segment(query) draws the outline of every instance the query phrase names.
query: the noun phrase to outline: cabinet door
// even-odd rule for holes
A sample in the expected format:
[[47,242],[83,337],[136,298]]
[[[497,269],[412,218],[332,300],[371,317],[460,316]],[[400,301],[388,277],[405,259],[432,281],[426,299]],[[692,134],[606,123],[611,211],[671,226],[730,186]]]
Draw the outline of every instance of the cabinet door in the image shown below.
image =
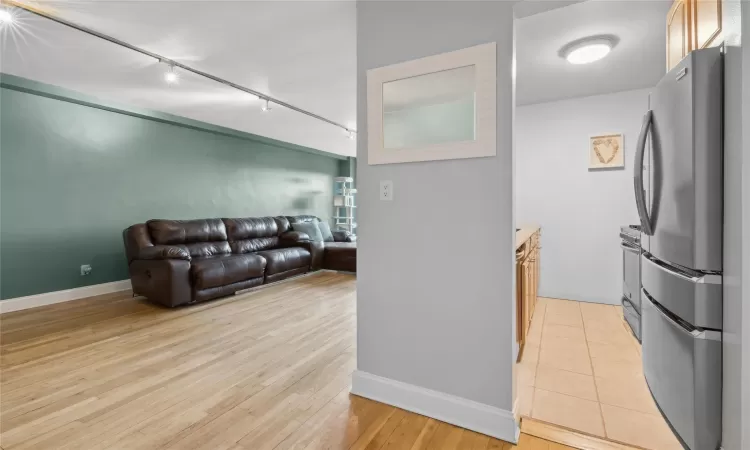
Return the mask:
[[535,277],[534,281],[535,295],[535,299],[538,300],[539,294],[539,290],[540,268],[540,247],[537,247],[535,254]]
[[669,71],[691,51],[690,20],[689,0],[676,0],[673,4],[668,14],[667,19],[667,71]]
[[527,332],[525,318],[525,304],[524,297],[525,299],[524,283],[525,275],[523,269],[523,264],[517,261],[516,266],[516,310],[516,314],[517,341],[522,348],[524,344]]
[[534,310],[536,307],[536,293],[534,289],[534,254],[533,249],[530,256],[529,254],[529,258],[528,265],[529,265],[527,282],[529,286],[529,296],[527,301],[529,306],[529,327],[531,322],[534,317]]
[[524,318],[524,322],[527,332],[530,327],[533,313],[532,296],[531,269],[531,265],[530,258],[528,258],[523,262],[524,284],[524,309],[525,313]]
[[722,0],[692,0],[692,20],[693,28],[692,33],[694,37],[693,49],[700,49],[721,44],[722,22]]

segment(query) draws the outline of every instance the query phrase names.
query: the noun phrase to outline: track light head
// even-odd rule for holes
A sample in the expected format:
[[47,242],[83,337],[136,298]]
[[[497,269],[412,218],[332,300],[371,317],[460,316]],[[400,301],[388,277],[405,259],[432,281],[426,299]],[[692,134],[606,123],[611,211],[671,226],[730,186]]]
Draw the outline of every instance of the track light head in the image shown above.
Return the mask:
[[271,110],[272,109],[271,107],[268,99],[264,99],[264,102],[261,108],[262,113],[263,112],[267,112]]
[[171,85],[173,84],[177,84],[179,80],[179,77],[175,70],[175,67],[172,65],[170,65],[168,70],[165,74],[164,76],[167,83]]
[[352,130],[348,130],[348,138],[351,140],[355,140],[356,138],[356,132]]
[[0,24],[12,24],[14,21],[14,17],[12,13],[7,9],[3,8],[4,9],[0,9]]

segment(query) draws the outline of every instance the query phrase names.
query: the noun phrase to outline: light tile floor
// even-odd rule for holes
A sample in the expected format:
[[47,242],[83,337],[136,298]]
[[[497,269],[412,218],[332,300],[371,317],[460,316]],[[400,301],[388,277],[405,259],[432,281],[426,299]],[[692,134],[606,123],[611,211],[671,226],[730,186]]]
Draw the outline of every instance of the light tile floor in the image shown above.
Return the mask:
[[655,450],[678,450],[682,448],[656,407],[648,390],[643,374],[639,344],[626,327],[621,307],[563,300],[540,298],[532,321],[522,359],[517,365],[517,375],[520,415],[525,416],[596,436],[627,444]]

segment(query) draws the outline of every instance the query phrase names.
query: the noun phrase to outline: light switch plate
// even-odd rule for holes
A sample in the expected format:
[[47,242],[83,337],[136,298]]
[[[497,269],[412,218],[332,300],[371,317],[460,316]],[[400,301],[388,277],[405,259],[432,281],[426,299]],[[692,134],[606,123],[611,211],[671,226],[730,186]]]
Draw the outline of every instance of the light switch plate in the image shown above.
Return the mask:
[[393,182],[390,180],[380,180],[380,200],[387,201],[393,201]]

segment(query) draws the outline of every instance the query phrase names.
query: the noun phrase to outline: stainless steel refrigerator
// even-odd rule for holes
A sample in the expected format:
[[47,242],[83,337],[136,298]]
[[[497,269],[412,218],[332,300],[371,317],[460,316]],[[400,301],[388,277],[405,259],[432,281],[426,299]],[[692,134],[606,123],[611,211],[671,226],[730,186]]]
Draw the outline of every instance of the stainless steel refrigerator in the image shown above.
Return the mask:
[[651,393],[663,415],[684,446],[692,450],[716,450],[721,444],[722,348],[722,255],[723,177],[722,169],[723,59],[719,48],[693,51],[665,76],[652,91],[638,142],[635,166],[635,197],[642,228],[641,243],[642,311],[641,330],[644,373]]

